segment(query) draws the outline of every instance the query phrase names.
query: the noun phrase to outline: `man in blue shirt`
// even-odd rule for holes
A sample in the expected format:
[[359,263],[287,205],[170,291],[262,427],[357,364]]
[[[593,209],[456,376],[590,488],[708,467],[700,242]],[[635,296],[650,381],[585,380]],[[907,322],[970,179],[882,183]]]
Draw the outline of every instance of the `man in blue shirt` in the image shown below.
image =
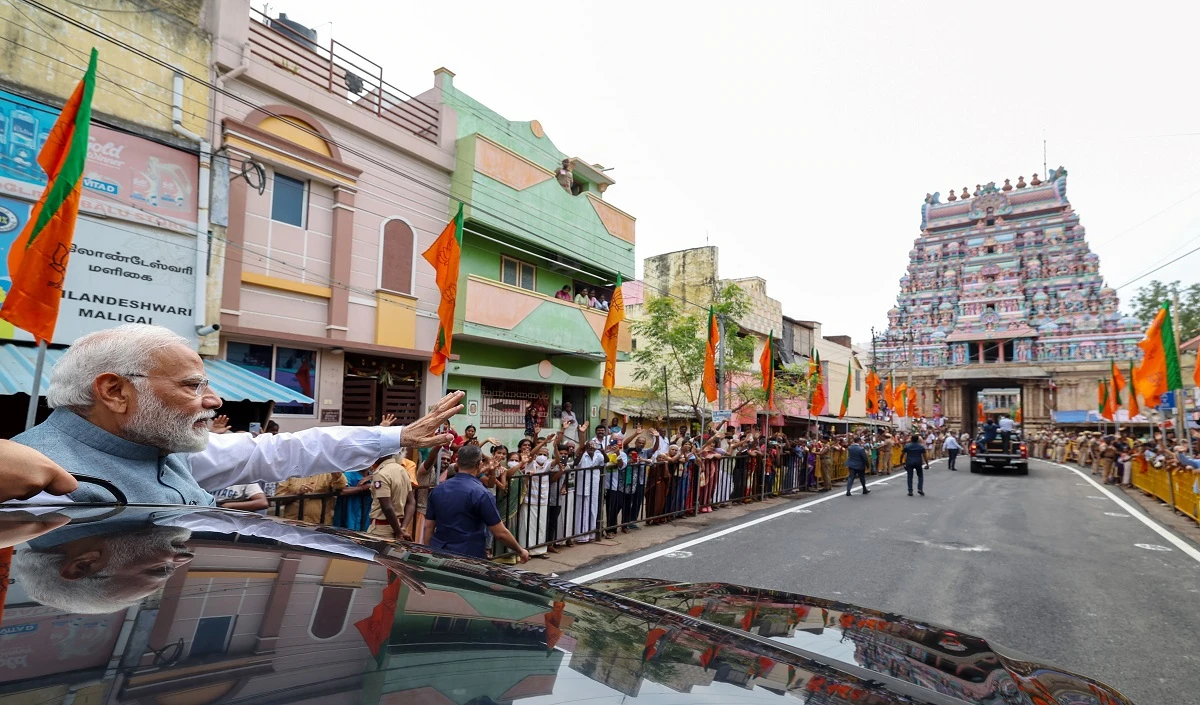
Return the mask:
[[927,452],[925,446],[921,444],[920,435],[913,434],[909,443],[903,447],[903,453],[905,460],[905,467],[907,478],[908,496],[913,496],[913,474],[916,473],[918,482],[917,491],[922,496],[926,495],[923,490],[924,470],[928,467]]
[[509,547],[518,554],[520,563],[529,561],[529,552],[520,545],[503,523],[494,498],[483,486],[478,477],[481,467],[482,450],[476,445],[464,445],[458,449],[457,473],[430,491],[426,512],[424,535],[430,538],[430,548],[486,559],[486,533],[490,530],[496,541]]

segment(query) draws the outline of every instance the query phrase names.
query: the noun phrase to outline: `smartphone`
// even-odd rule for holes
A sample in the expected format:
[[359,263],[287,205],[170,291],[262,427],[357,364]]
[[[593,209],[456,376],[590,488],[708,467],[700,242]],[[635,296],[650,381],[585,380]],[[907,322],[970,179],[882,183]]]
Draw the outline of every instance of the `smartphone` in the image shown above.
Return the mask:
[[262,426],[260,422],[251,422],[249,425],[249,432],[253,435],[259,435],[262,431]]

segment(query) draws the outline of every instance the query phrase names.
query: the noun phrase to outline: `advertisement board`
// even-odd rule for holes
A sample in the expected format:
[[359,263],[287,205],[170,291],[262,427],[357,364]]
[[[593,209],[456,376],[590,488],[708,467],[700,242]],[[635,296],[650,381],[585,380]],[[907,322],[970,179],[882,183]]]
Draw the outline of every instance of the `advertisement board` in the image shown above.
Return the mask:
[[[89,155],[85,168],[80,211],[181,232],[194,233],[198,216],[197,203],[198,155],[92,123],[89,132]],[[8,92],[0,91],[0,194],[36,202],[46,185],[47,178],[36,157],[59,114],[58,110]]]
[[[76,226],[53,343],[68,344],[83,334],[125,323],[148,323],[165,326],[196,343],[193,321],[197,206],[196,182],[199,159],[193,154],[93,124],[89,136],[90,152],[86,165],[80,216]],[[6,254],[28,220],[32,206],[44,189],[47,177],[35,160],[58,111],[0,90],[0,302],[11,286]],[[32,336],[0,320],[0,338],[32,342]]]
[[7,607],[0,628],[0,683],[7,683],[71,671],[102,667],[111,656],[124,619],[125,611],[104,615],[65,614],[49,607],[33,606],[29,607]]

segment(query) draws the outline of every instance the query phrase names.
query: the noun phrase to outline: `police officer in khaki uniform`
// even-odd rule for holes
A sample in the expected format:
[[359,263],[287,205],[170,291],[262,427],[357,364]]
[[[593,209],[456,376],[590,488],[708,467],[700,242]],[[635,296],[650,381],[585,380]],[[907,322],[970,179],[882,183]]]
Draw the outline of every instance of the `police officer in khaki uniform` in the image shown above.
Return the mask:
[[371,525],[366,533],[387,539],[398,538],[404,540],[413,540],[406,527],[411,525],[415,514],[416,502],[412,476],[401,460],[394,456],[382,461],[370,479],[372,499],[370,511]]

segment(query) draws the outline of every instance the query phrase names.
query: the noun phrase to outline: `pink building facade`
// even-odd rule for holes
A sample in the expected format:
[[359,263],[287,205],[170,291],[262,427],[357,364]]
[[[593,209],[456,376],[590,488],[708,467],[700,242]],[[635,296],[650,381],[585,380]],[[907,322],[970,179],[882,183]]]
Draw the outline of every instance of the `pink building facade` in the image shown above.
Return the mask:
[[[276,404],[272,416],[284,431],[329,424],[375,424],[388,412],[403,422],[414,419],[440,395],[441,379],[428,377],[428,360],[436,329],[437,292],[432,269],[420,256],[445,226],[456,133],[454,112],[443,107],[436,88],[413,97],[387,83],[383,69],[335,40],[317,45],[316,33],[282,16],[268,18],[244,0],[220,0],[212,5],[213,67],[220,90],[215,97],[211,139],[215,153],[229,156],[228,222],[223,241],[215,232],[214,265],[210,274],[210,301],[219,306],[221,331],[217,356],[311,397],[314,403]],[[235,428],[255,419],[256,410],[228,404]]]

